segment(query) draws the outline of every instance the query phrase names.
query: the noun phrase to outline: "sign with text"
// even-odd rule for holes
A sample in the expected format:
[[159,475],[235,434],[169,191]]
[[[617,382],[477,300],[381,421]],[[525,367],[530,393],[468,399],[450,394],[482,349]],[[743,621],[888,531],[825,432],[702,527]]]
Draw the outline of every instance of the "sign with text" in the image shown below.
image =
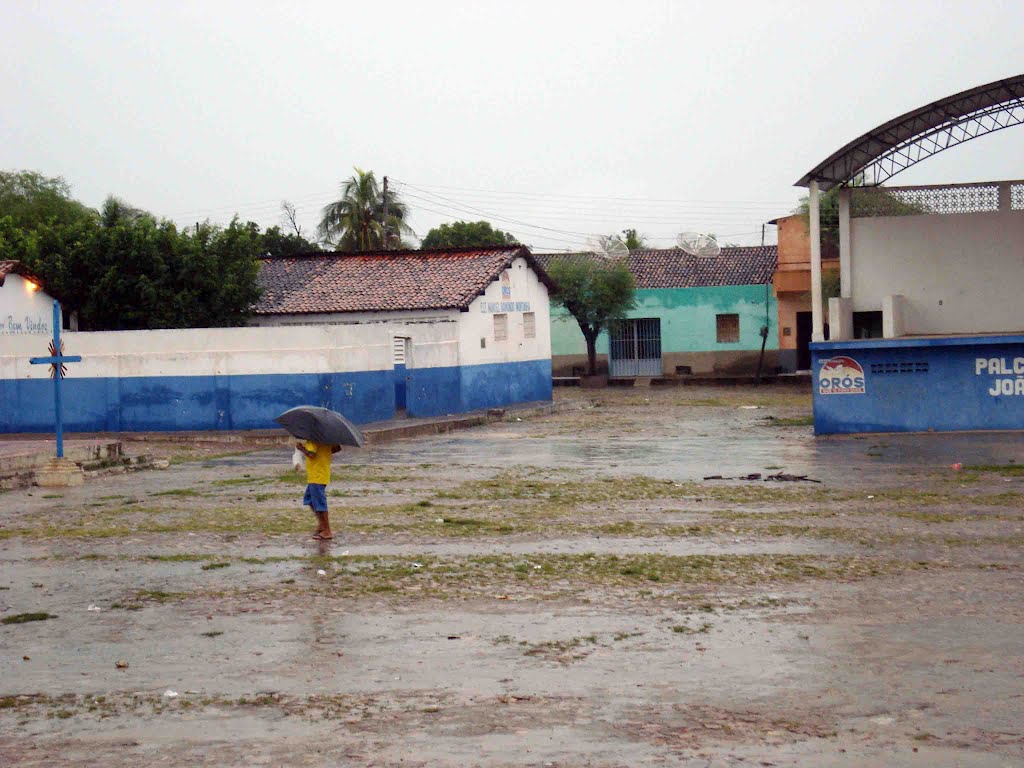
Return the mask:
[[531,311],[531,307],[530,302],[516,301],[504,301],[500,302],[481,302],[481,313],[498,313],[521,312],[527,312]]
[[16,318],[11,314],[0,320],[0,334],[49,334],[51,330],[50,325],[41,315],[31,316],[26,316],[22,318]]
[[975,358],[975,376],[991,376],[987,390],[990,396],[1024,396],[1024,357],[1000,357],[996,358]]

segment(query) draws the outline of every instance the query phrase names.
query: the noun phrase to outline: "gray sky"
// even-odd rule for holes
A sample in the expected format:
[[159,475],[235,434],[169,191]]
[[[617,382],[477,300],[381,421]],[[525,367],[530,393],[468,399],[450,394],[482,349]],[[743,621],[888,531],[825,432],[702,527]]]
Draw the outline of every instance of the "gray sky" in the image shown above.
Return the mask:
[[[229,220],[234,211],[267,227],[280,221],[279,201],[292,200],[308,230],[355,165],[390,177],[409,202],[418,234],[445,220],[486,218],[538,248],[580,248],[587,233],[610,233],[632,225],[663,247],[681,230],[714,232],[724,241],[758,244],[762,222],[793,209],[801,192],[792,183],[839,146],[894,116],[955,92],[1024,71],[1024,2],[642,2],[288,2],[0,2],[0,169],[30,169],[67,178],[78,198],[97,207],[108,193],[181,223]],[[1024,128],[1015,128],[969,143],[895,177],[893,184],[1024,178]]]

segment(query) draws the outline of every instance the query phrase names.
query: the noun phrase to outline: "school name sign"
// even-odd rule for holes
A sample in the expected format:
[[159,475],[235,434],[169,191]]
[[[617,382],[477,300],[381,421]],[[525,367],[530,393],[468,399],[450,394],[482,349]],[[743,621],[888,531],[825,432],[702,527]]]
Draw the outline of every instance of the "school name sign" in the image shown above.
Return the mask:
[[1024,357],[1018,357],[1012,358],[1001,357],[997,358],[975,358],[975,376],[987,376],[992,377],[987,393],[992,396],[1024,396]]

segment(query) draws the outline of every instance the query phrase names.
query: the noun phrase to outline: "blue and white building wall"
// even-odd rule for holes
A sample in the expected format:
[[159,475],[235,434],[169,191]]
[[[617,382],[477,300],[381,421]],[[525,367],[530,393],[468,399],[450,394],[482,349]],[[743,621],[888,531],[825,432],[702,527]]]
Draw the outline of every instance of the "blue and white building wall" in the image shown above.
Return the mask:
[[468,312],[459,314],[459,382],[464,410],[500,406],[507,403],[551,400],[552,391],[550,308],[548,291],[524,258],[518,258],[470,304]]
[[552,393],[550,307],[547,289],[525,259],[517,258],[464,311],[454,309],[378,312],[261,315],[253,318],[253,324],[263,326],[300,326],[381,327],[390,339],[396,402],[404,397],[408,416],[436,416],[525,402],[549,401]]
[[[272,418],[293,405],[314,404],[334,408],[361,424],[393,416],[389,335],[382,329],[355,327],[306,327],[302,328],[249,328],[77,333],[63,334],[67,354],[82,355],[82,363],[69,364],[64,386],[64,422],[66,431],[123,431],[275,428]],[[46,353],[47,335],[26,335],[5,339],[0,352],[0,433],[51,432],[54,424],[52,388],[48,366],[30,365],[28,358]]]
[[[1024,181],[927,187],[889,187],[885,192],[913,202],[929,213],[898,216],[851,216],[848,247],[840,253],[844,296],[830,300],[830,340],[812,344],[815,428],[817,434],[870,432],[1024,430],[1024,310],[1020,301],[1024,285]],[[883,338],[856,338],[860,312],[879,316]],[[852,195],[871,193],[854,188]]]

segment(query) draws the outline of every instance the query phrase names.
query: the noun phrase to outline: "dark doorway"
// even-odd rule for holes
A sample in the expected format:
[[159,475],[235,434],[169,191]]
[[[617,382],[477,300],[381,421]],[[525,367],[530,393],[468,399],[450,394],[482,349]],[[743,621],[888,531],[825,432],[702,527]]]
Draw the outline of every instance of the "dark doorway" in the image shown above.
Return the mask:
[[[811,356],[809,346],[812,336],[813,321],[811,311],[796,312],[796,346],[797,370],[811,370]],[[825,339],[829,338],[829,326],[826,322],[823,327]]]
[[883,319],[881,311],[853,312],[853,337],[856,339],[869,339],[882,338],[883,334]]
[[797,370],[810,370],[811,366],[811,358],[809,346],[812,334],[812,312],[796,312],[796,355],[797,359],[796,364]]

